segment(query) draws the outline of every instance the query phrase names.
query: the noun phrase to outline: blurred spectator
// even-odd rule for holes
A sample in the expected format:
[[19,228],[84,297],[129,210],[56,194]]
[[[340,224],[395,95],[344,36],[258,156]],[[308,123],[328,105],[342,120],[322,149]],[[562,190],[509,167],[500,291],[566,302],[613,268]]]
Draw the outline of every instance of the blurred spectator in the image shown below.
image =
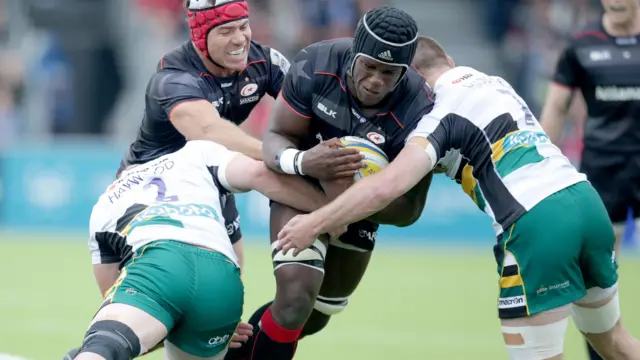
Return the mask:
[[311,43],[317,42],[322,40],[345,37],[352,37],[356,25],[362,14],[371,8],[380,5],[380,1],[374,0],[298,0],[299,10],[302,16],[302,23],[303,29],[298,32],[299,36],[298,41],[299,47],[303,47]]
[[6,144],[17,137],[21,123],[21,116],[19,109],[23,99],[23,80],[24,70],[19,57],[9,43],[9,29],[6,20],[6,14],[4,10],[4,6],[0,6],[0,144]]

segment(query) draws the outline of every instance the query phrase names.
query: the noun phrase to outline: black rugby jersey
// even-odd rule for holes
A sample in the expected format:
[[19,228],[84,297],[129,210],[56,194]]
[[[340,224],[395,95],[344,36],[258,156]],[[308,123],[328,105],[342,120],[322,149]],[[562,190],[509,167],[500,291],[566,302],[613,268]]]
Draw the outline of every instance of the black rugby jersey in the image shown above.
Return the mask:
[[222,118],[239,124],[246,120],[253,109],[264,95],[268,94],[275,98],[280,91],[284,77],[289,67],[289,61],[281,54],[275,50],[252,41],[249,51],[247,67],[241,72],[229,77],[216,77],[210,74],[190,42],[186,43],[164,56],[160,62],[157,71],[150,80],[146,91],[144,116],[136,139],[131,145],[123,160],[125,166],[149,161],[182,148],[186,142],[184,136],[177,131],[169,120],[169,114],[176,105],[185,101],[206,100],[214,105]]
[[588,116],[584,129],[584,149],[622,153],[640,152],[640,36],[622,37],[614,37],[607,34],[600,21],[589,25],[580,33],[575,36],[560,57],[554,77],[556,83],[581,90],[587,104]]
[[299,149],[306,150],[325,140],[335,137],[352,136],[367,138],[377,145],[393,160],[402,149],[407,137],[423,116],[430,112],[433,106],[432,95],[425,81],[414,69],[410,68],[395,89],[386,100],[378,114],[371,117],[363,116],[358,106],[347,88],[347,72],[351,66],[352,54],[351,48],[352,38],[346,38],[315,43],[302,50],[295,59],[285,79],[282,91],[283,98],[293,111],[304,117],[311,119],[311,130],[306,140]]

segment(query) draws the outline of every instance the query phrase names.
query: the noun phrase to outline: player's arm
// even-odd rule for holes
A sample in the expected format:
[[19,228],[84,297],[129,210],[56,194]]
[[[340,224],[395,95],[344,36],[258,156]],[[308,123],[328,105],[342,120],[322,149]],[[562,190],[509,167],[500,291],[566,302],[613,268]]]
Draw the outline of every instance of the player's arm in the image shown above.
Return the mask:
[[210,140],[221,144],[231,150],[240,152],[255,159],[262,159],[261,148],[261,142],[247,134],[236,125],[231,122],[221,118],[215,107],[211,104],[198,84],[198,79],[192,74],[180,72],[161,71],[155,75],[149,86],[149,97],[161,106],[176,129],[188,140]]
[[241,193],[256,190],[273,200],[304,211],[309,212],[322,206],[328,202],[328,198],[308,182],[299,177],[274,172],[267,168],[263,162],[252,159],[240,153],[232,152],[220,145],[213,142],[203,141],[190,142],[187,146],[196,147],[198,152],[203,155],[206,166],[213,169],[214,180],[223,193]]
[[262,151],[265,164],[272,170],[288,174],[306,175],[320,179],[329,179],[353,176],[356,170],[362,166],[360,162],[362,158],[354,149],[341,149],[331,148],[324,143],[306,151],[297,150],[301,140],[309,135],[313,113],[312,108],[313,81],[314,73],[312,60],[315,48],[308,48],[301,51],[295,59],[293,64],[285,76],[280,95],[276,100],[270,116],[269,128],[263,137],[263,144]]
[[568,47],[563,52],[558,62],[553,80],[549,85],[545,102],[542,111],[540,119],[540,123],[543,128],[553,143],[558,144],[562,141],[563,132],[567,117],[568,112],[574,95],[574,90],[579,84],[578,82],[581,77],[581,68],[574,51],[572,47]]
[[89,248],[92,260],[93,270],[94,276],[100,292],[103,297],[108,289],[113,286],[119,276],[119,265],[121,258],[116,254],[114,250],[109,244],[109,237],[118,235],[103,230],[101,220],[99,214],[94,208],[91,215],[90,224],[90,231]]
[[[285,252],[292,248],[300,250],[310,246],[319,234],[329,232],[370,216],[387,206],[396,198],[406,193],[428,174],[438,162],[439,157],[444,154],[446,149],[456,145],[448,135],[455,131],[447,129],[454,127],[455,118],[444,117],[449,123],[441,127],[441,120],[433,116],[426,115],[422,119],[399,155],[382,171],[374,175],[367,177],[353,185],[337,198],[326,206],[310,214],[297,216],[290,221],[277,236],[280,242],[279,247]],[[465,129],[460,129],[463,136]]]

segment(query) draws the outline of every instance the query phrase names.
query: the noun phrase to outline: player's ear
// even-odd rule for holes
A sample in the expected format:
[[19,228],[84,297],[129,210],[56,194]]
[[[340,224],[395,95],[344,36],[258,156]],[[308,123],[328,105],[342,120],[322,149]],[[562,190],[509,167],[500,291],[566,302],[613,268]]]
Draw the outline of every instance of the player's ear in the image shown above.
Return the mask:
[[448,55],[447,56],[447,61],[451,67],[455,67],[455,64],[452,58]]

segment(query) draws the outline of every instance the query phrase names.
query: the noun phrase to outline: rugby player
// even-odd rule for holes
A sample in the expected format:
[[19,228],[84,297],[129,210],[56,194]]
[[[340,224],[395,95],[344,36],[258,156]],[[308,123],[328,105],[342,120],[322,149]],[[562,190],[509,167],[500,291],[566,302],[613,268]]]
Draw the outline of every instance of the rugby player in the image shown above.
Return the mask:
[[[604,14],[600,20],[590,24],[573,38],[559,59],[553,81],[549,86],[546,102],[541,115],[540,123],[554,144],[561,143],[567,112],[576,90],[580,91],[586,103],[588,116],[584,128],[584,141],[580,169],[587,177],[602,198],[610,218],[614,225],[617,251],[622,239],[629,207],[636,219],[640,218],[640,121],[640,7],[639,0],[602,0]],[[602,359],[590,347],[589,353],[591,360]]]
[[[188,14],[188,23],[191,30],[191,39],[159,60],[157,71],[150,79],[145,96],[145,111],[137,137],[130,146],[122,161],[119,171],[133,164],[143,163],[180,149],[187,140],[199,139],[216,141],[234,151],[238,151],[255,159],[261,159],[261,142],[241,130],[237,125],[244,121],[265,94],[276,98],[290,63],[280,52],[251,40],[248,5],[246,1],[232,0],[186,0],[185,4]],[[240,223],[234,196],[223,199],[224,216],[227,228],[242,264],[242,248]],[[117,276],[114,265],[105,263],[96,275],[103,288],[111,285]]]
[[[361,163],[341,165],[316,153],[314,145],[327,139],[354,136],[369,139],[393,159],[401,149],[405,139],[423,115],[429,112],[433,105],[424,79],[409,66],[416,50],[417,26],[412,16],[396,8],[382,7],[367,12],[357,26],[355,37],[321,42],[310,45],[299,53],[285,79],[281,96],[276,100],[271,116],[270,127],[263,140],[264,162],[275,171],[303,176],[322,187],[329,196],[336,196],[353,183],[353,170],[360,167]],[[287,360],[293,358],[298,338],[318,332],[327,324],[331,316],[343,311],[366,270],[374,245],[379,224],[409,226],[421,216],[432,174],[425,174],[421,182],[405,195],[401,196],[385,210],[351,226],[345,234],[328,245],[327,239],[317,240],[310,249],[295,257],[273,250],[272,256],[277,286],[275,300],[258,309],[248,322],[261,328],[239,349],[230,351],[225,359],[268,359]],[[285,223],[301,212],[278,202],[272,202],[270,214],[271,241],[273,249],[277,246],[276,235]]]
[[119,278],[106,295],[105,300],[86,333],[83,343],[74,359],[126,360],[138,357],[165,339],[165,359],[222,359],[241,317],[244,292],[237,258],[226,230],[222,210],[222,197],[230,193],[244,192],[254,189],[273,199],[304,210],[310,211],[327,203],[327,197],[307,182],[297,177],[273,172],[262,163],[210,141],[195,140],[189,142],[178,151],[124,171],[99,199],[92,212],[90,224],[92,258],[94,263],[101,262],[101,252],[107,247],[122,260]]
[[[576,326],[605,359],[640,359],[640,343],[627,332],[621,323],[617,283],[618,276],[614,252],[614,233],[602,201],[584,175],[576,170],[549,139],[527,106],[508,83],[499,77],[489,76],[469,67],[454,67],[452,60],[435,40],[421,37],[414,64],[435,91],[435,105],[433,111],[422,119],[398,157],[379,173],[361,180],[327,206],[308,215],[302,215],[291,220],[278,235],[279,245],[283,254],[295,253],[314,244],[316,236],[334,227],[352,223],[378,211],[413,187],[437,164],[461,184],[463,189],[483,211],[492,217],[497,239],[494,252],[498,266],[500,294],[497,306],[504,339],[511,360],[562,359],[564,337],[570,313]],[[449,150],[461,153],[443,163],[438,162]]]

